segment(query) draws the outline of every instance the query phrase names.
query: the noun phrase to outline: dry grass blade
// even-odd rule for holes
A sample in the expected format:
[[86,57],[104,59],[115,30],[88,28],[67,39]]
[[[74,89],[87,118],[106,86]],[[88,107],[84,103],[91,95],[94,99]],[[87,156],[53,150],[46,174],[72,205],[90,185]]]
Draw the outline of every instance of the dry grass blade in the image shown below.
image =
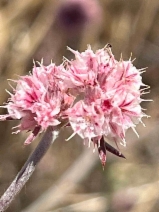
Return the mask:
[[74,190],[77,186],[90,172],[95,165],[97,160],[98,160],[98,157],[95,157],[90,149],[86,149],[81,155],[73,164],[61,178],[50,188],[39,198],[31,205],[27,208],[22,211],[23,212],[36,212],[34,211],[42,212],[47,211],[59,205],[63,200],[68,193],[74,191]]
[[[137,57],[139,57],[141,50],[144,46],[144,42],[146,41],[147,36],[150,31],[153,24],[155,20],[156,15],[158,12],[159,2],[155,0],[150,1],[146,1],[142,0],[142,5],[138,12],[138,16],[137,14],[135,21],[134,19],[134,24],[132,28],[131,34],[132,34],[131,40],[133,40],[132,46],[131,44],[130,46],[132,47],[131,51],[136,52]],[[137,35],[136,37],[136,33],[133,33],[137,31]]]
[[91,212],[89,211],[94,212],[106,212],[107,210],[107,202],[106,198],[102,196],[92,197],[91,198],[92,194],[91,194],[89,199],[86,200],[78,203],[66,206],[67,207],[60,208],[56,210],[52,210],[49,212],[57,212],[61,211],[66,212]]
[[158,182],[154,182],[149,184],[143,185],[140,187],[136,188],[137,191],[135,192],[135,189],[134,189],[133,189],[135,193],[139,193],[138,194],[138,196],[137,201],[133,207],[129,212],[140,212],[142,211],[147,212],[151,212],[154,205],[158,199],[159,195],[159,180]]

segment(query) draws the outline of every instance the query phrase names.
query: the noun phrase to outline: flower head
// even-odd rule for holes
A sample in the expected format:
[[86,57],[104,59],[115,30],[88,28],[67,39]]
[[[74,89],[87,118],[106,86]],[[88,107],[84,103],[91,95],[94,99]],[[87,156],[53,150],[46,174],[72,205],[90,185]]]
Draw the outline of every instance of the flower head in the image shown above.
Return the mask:
[[[45,131],[50,126],[54,126],[58,125],[65,120],[73,128],[74,134],[78,134],[84,141],[89,143],[89,145],[93,142],[98,148],[100,158],[103,164],[105,164],[106,158],[106,152],[103,138],[109,136],[116,142],[120,141],[124,145],[126,144],[125,139],[125,134],[127,129],[131,128],[137,133],[135,129],[136,125],[141,121],[142,117],[146,116],[142,111],[140,104],[142,100],[140,86],[146,86],[142,83],[141,72],[133,65],[131,60],[125,61],[121,60],[117,61],[114,57],[108,44],[106,47],[95,52],[88,45],[88,49],[83,53],[69,49],[75,56],[75,59],[70,61],[65,60],[63,65],[57,66],[51,63],[48,67],[42,64],[38,67],[34,66],[31,74],[23,77],[16,81],[17,85],[10,97],[9,102],[4,106],[8,111],[8,115],[0,115],[0,120],[15,119],[21,119],[17,132],[25,130],[32,132],[25,142],[27,144],[33,140],[39,132]],[[113,151],[112,148],[108,147]]]

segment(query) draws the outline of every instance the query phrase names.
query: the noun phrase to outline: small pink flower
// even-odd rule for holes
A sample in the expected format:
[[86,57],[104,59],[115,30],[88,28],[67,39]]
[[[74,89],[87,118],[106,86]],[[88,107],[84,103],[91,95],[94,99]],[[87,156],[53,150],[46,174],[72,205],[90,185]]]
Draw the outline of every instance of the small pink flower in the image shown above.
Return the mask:
[[[0,120],[9,119],[21,119],[21,123],[17,126],[18,130],[15,133],[25,130],[32,131],[32,133],[29,138],[25,141],[25,145],[26,144],[30,143],[40,131],[46,130],[48,126],[55,126],[61,123],[60,118],[61,120],[61,109],[65,110],[73,102],[74,98],[68,95],[64,93],[59,86],[59,81],[55,76],[62,67],[62,66],[57,67],[53,64],[46,67],[42,65],[39,67],[34,66],[32,74],[28,76],[24,76],[17,80],[17,84],[16,89],[13,90],[15,94],[11,94],[8,104],[4,107],[8,109],[9,115],[4,116],[4,115],[0,116]],[[69,97],[69,101],[66,102],[66,95],[68,100]]]
[[100,109],[100,107],[94,103],[90,104],[91,105],[87,105],[82,101],[78,101],[73,107],[68,109],[66,113],[68,115],[70,123],[74,132],[80,135],[86,142],[88,141],[90,146],[91,139],[95,137],[101,137],[104,133],[103,129],[102,128],[105,120],[102,112]]
[[[114,62],[113,55],[112,58],[111,58],[107,50],[101,49],[103,50],[99,50],[95,53],[92,51],[90,46],[88,46],[88,49],[84,52],[80,53],[69,48],[68,48],[75,56],[75,60],[67,61],[66,62],[66,69],[67,70],[63,69],[61,74],[64,81],[67,85],[68,87],[73,88],[80,87],[84,88],[86,86],[90,86],[90,85],[94,86],[97,82],[98,78],[100,78],[99,75],[103,78],[106,74],[107,75],[110,70],[112,65]],[[99,83],[102,80],[102,79],[99,79]]]

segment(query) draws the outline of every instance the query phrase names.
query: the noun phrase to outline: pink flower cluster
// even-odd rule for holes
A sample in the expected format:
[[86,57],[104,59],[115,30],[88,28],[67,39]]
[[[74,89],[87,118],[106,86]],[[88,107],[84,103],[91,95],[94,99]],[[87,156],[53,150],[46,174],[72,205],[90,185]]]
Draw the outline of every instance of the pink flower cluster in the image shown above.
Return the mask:
[[13,92],[8,102],[4,107],[8,109],[8,115],[0,115],[0,120],[15,119],[20,119],[21,121],[16,132],[25,130],[33,132],[31,134],[25,142],[26,145],[31,142],[39,132],[45,131],[48,126],[54,126],[58,125],[64,121],[71,125],[74,132],[73,135],[78,134],[84,141],[89,143],[100,144],[100,139],[104,136],[113,138],[115,141],[120,140],[125,145],[125,134],[127,129],[132,128],[136,133],[135,128],[136,124],[141,121],[142,116],[146,116],[142,111],[140,104],[142,100],[141,97],[142,91],[139,87],[146,86],[142,83],[141,72],[133,65],[131,60],[125,61],[121,60],[117,61],[114,57],[109,46],[99,50],[94,53],[89,45],[85,52],[80,53],[69,48],[70,51],[75,55],[75,59],[70,61],[66,60],[59,67],[52,63],[48,67],[42,64],[38,67],[34,66],[31,74],[23,77],[16,81],[17,85]]

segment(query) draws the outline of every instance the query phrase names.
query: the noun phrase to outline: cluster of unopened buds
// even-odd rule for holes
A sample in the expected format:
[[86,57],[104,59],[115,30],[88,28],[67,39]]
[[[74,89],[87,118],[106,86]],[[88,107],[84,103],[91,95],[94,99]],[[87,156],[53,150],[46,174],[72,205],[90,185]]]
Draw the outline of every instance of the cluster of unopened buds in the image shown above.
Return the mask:
[[105,138],[109,138],[117,143],[126,144],[125,139],[125,132],[131,127],[136,134],[135,126],[141,121],[142,117],[146,116],[142,111],[140,104],[142,101],[141,96],[147,88],[142,82],[141,74],[143,69],[140,70],[133,66],[131,59],[127,61],[121,60],[117,61],[111,51],[110,45],[106,45],[105,47],[94,52],[89,45],[85,52],[80,53],[77,51],[67,48],[75,55],[75,59],[70,61],[65,58],[61,65],[57,66],[53,63],[47,66],[42,63],[37,66],[34,65],[32,72],[28,75],[19,77],[19,80],[13,80],[16,84],[16,88],[13,88],[13,95],[11,92],[8,102],[3,107],[8,109],[8,115],[0,115],[0,120],[20,120],[20,125],[16,126],[16,133],[26,130],[32,132],[26,140],[24,144],[30,144],[39,133],[43,132],[50,126],[54,127],[63,123],[67,126],[71,126],[73,130],[72,138],[76,133],[83,139],[85,144],[92,145],[98,149],[101,162],[104,166],[106,159],[106,149],[113,152],[113,148],[107,143],[105,143]]

